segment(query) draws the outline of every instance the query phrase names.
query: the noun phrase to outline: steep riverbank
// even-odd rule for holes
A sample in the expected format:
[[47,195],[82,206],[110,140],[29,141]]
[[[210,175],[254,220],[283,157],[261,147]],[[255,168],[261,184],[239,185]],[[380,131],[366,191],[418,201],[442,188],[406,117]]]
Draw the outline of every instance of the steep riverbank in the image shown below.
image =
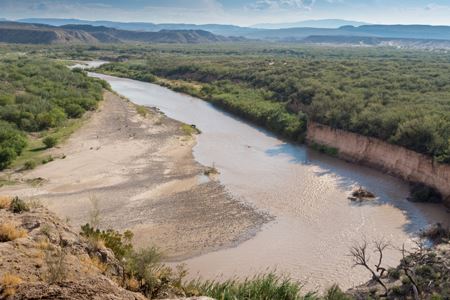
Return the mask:
[[338,156],[343,159],[377,168],[400,177],[406,181],[422,183],[439,191],[443,196],[445,203],[450,207],[450,166],[445,164],[440,164],[434,161],[429,157],[402,147],[390,144],[380,140],[333,128],[310,121],[308,125],[307,136],[308,143],[315,143],[338,149]]
[[37,199],[60,216],[69,218],[72,225],[78,226],[91,221],[93,212],[98,211],[101,227],[120,230],[131,229],[135,234],[134,243],[137,247],[153,245],[159,246],[171,259],[188,257],[234,245],[253,236],[267,219],[251,208],[233,199],[218,182],[203,175],[205,168],[194,160],[191,150],[197,140],[182,130],[182,123],[168,118],[156,110],[144,109],[139,115],[134,104],[110,92],[106,92],[101,107],[80,130],[75,133],[63,146],[48,153],[54,157],[63,157],[29,172],[13,174],[11,179],[20,182],[15,185],[1,188],[0,193]]

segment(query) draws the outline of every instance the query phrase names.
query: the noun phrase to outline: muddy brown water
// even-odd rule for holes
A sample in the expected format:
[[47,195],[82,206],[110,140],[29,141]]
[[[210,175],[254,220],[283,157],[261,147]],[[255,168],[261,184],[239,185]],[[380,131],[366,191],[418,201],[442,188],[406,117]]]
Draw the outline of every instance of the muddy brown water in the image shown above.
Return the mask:
[[[183,261],[194,277],[198,275],[210,279],[223,279],[250,276],[269,270],[288,275],[303,282],[307,290],[320,290],[338,282],[342,288],[349,288],[367,281],[371,277],[364,269],[352,268],[352,260],[348,250],[355,242],[385,239],[398,248],[404,243],[411,247],[415,232],[437,221],[449,223],[450,216],[443,206],[416,204],[407,201],[408,187],[405,182],[380,172],[323,155],[308,148],[283,141],[266,131],[240,120],[202,100],[174,92],[154,84],[104,75],[91,73],[91,75],[108,81],[114,90],[137,104],[157,107],[169,117],[190,124],[195,124],[202,132],[194,149],[194,156],[201,163],[208,166],[214,165],[220,172],[220,181],[235,198],[273,216],[274,220],[266,225],[252,238],[240,244]],[[361,185],[377,195],[377,200],[363,203],[353,203],[347,199],[352,190]],[[388,253],[387,265],[396,265],[400,258],[399,252],[392,248]]]

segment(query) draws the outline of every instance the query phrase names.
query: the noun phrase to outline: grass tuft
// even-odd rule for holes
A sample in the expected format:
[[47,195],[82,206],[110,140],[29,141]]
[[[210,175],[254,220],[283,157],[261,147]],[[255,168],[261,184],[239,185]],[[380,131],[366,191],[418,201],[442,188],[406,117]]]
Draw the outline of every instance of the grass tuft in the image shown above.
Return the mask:
[[245,300],[255,299],[266,300],[301,300],[318,299],[314,293],[309,293],[305,295],[301,295],[301,284],[286,277],[279,276],[274,273],[269,273],[262,275],[258,275],[252,278],[243,281],[235,280],[229,280],[224,282],[210,281],[205,281],[197,280],[190,283],[190,289],[197,290],[203,295],[217,299],[228,300],[240,299]]
[[22,279],[18,276],[7,273],[0,277],[0,285],[2,288],[2,292],[0,295],[2,299],[14,296],[16,291],[15,288],[22,283]]
[[144,106],[138,105],[136,105],[136,110],[139,115],[145,118],[148,114],[148,108]]
[[184,133],[186,135],[192,136],[198,134],[199,134],[202,132],[194,125],[183,124],[181,127],[181,129]]
[[2,223],[4,224],[0,224],[0,242],[7,242],[15,240],[19,238],[22,238],[27,236],[27,232],[23,229],[17,228],[14,224],[10,223]]
[[18,197],[17,196],[12,199],[12,200],[9,208],[11,212],[16,213],[14,214],[19,214],[30,210],[29,206],[22,200]]
[[0,209],[9,209],[12,201],[12,198],[8,196],[0,196]]

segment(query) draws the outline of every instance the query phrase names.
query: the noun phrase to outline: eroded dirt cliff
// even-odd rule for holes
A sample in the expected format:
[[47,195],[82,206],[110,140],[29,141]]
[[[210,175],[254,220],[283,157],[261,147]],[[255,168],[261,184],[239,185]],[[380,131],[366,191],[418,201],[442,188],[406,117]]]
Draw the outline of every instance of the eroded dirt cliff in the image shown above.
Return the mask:
[[346,160],[371,166],[382,170],[400,177],[408,181],[421,183],[434,188],[442,194],[447,205],[450,205],[450,166],[434,162],[431,158],[413,151],[380,140],[341,130],[331,128],[331,127],[311,122],[308,127],[307,136],[308,142],[327,146],[337,148],[340,157]]

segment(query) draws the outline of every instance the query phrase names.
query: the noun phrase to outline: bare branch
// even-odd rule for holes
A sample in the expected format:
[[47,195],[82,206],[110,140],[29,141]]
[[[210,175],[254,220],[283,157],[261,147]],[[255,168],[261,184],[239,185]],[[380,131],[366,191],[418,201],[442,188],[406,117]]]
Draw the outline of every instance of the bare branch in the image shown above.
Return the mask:
[[[385,294],[383,295],[387,295],[388,291],[387,287],[386,286],[381,279],[381,276],[377,274],[378,271],[373,270],[369,265],[369,261],[370,257],[367,254],[367,248],[368,246],[366,241],[365,241],[361,244],[357,244],[351,247],[350,253],[353,258],[354,264],[354,266],[362,266],[368,270],[372,275],[373,280],[377,281],[384,289],[385,290]],[[380,244],[381,253],[385,248],[384,245]]]
[[378,272],[380,272],[380,277],[384,277],[383,276],[386,271],[387,270],[383,267],[381,267],[382,262],[383,258],[383,251],[388,248],[389,245],[390,244],[382,240],[379,241],[377,241],[374,243],[376,248],[376,252],[378,252],[379,256],[378,264],[375,265],[377,273]]

